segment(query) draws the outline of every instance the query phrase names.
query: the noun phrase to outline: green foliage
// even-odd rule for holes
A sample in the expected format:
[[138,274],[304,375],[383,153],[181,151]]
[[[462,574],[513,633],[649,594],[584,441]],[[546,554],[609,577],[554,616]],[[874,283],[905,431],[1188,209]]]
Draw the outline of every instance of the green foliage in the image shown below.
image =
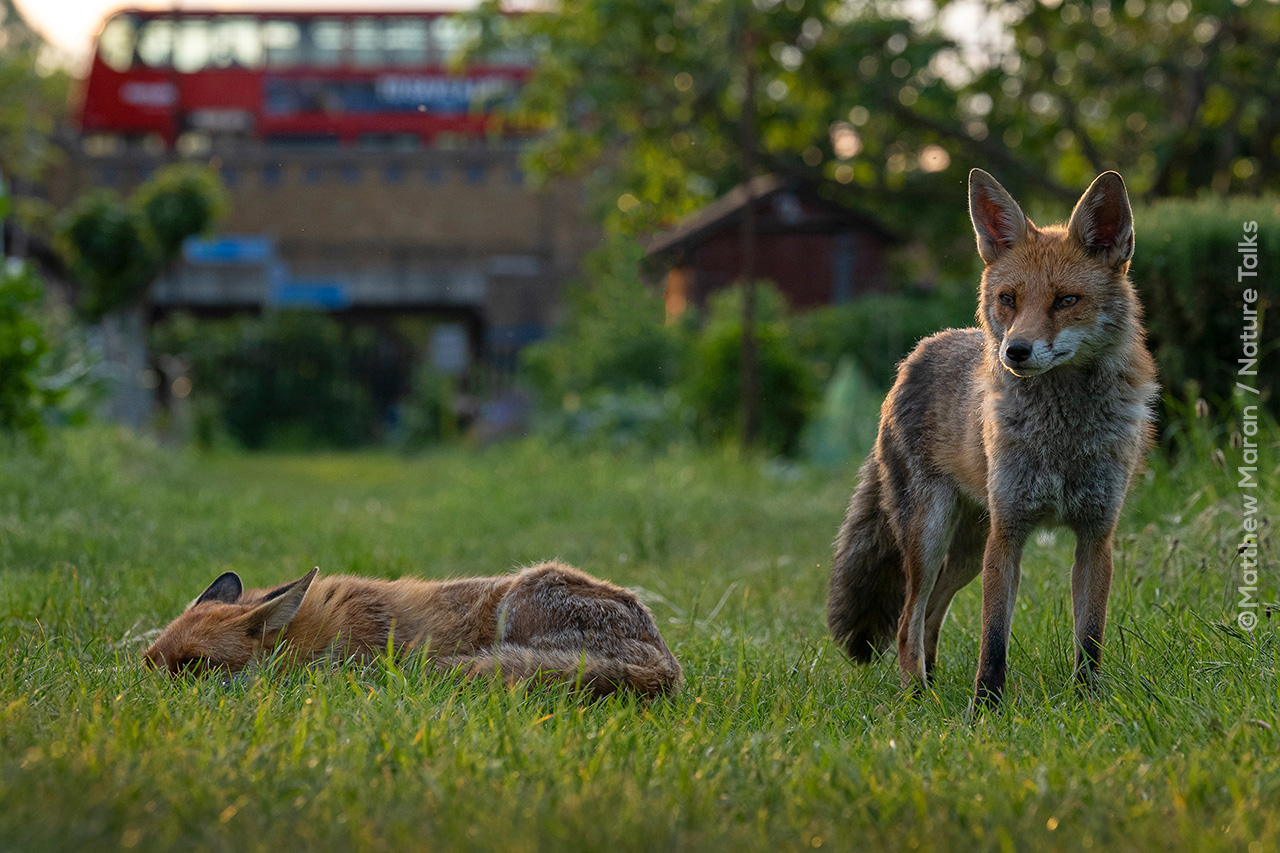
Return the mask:
[[[780,314],[783,303],[775,289],[762,283],[757,285],[759,298],[756,340],[759,374],[760,414],[760,440],[763,446],[775,452],[793,454],[798,448],[801,431],[817,400],[818,391],[812,370],[804,361]],[[707,438],[721,440],[738,434],[741,414],[741,354],[743,333],[740,292],[735,287],[712,298],[709,323],[692,346],[682,386],[685,398],[697,414],[700,429]]]
[[[1267,266],[1280,256],[1280,200],[1273,196],[1260,198],[1204,199],[1193,201],[1170,200],[1135,209],[1137,244],[1131,273],[1145,308],[1147,327],[1164,386],[1174,397],[1183,397],[1189,382],[1201,389],[1193,392],[1219,400],[1232,396],[1243,351],[1243,290],[1256,290],[1261,333],[1256,340],[1264,368],[1250,382],[1263,391],[1265,400],[1274,413],[1280,405],[1280,374],[1264,367],[1277,353],[1276,335],[1265,333],[1269,316],[1280,301],[1280,281]],[[1237,245],[1245,240],[1244,222],[1257,222],[1258,276],[1237,281],[1237,269],[1244,259]]]
[[[944,54],[960,65],[963,60],[934,24],[903,20],[886,4],[831,4],[810,0],[766,5],[744,0],[692,4],[676,0],[619,3],[608,0],[568,0],[551,12],[522,14],[514,23],[495,16],[499,4],[488,3],[479,17],[539,51],[536,73],[522,92],[520,110],[546,131],[534,144],[528,159],[535,174],[587,174],[598,214],[612,233],[638,233],[670,222],[742,181],[738,128],[745,94],[743,33],[754,33],[749,54],[759,79],[752,104],[759,117],[759,162],[768,170],[809,176],[845,199],[863,201],[873,192],[879,217],[913,223],[919,231],[956,220],[951,209],[911,203],[910,195],[885,197],[884,186],[928,194],[952,185],[947,177],[918,169],[915,158],[925,145],[970,140],[955,117],[935,129],[929,122],[907,123],[896,116],[906,87],[916,103],[939,102],[941,112],[955,105],[956,92],[928,67]],[[856,158],[833,147],[834,122],[854,135],[861,152]],[[907,74],[895,64],[909,62]]]
[[153,348],[189,361],[193,403],[205,422],[196,429],[207,439],[221,430],[245,448],[353,447],[375,439],[380,421],[371,395],[369,376],[378,356],[375,336],[368,329],[350,328],[323,314],[304,312],[280,312],[264,316],[200,323],[180,316],[153,330]]
[[866,455],[874,445],[878,433],[880,405],[884,395],[868,381],[849,355],[839,360],[834,374],[825,389],[820,407],[802,436],[804,456],[810,463],[826,468],[835,468]]
[[458,390],[456,381],[434,369],[428,361],[422,360],[413,372],[411,389],[397,406],[398,420],[390,437],[391,444],[401,450],[412,452],[458,437],[459,426],[454,404]]
[[226,208],[225,190],[216,174],[208,167],[180,164],[162,169],[124,202],[106,190],[90,193],[80,199],[62,216],[58,244],[81,288],[80,307],[88,319],[98,321],[103,315],[135,305],[144,299],[155,278],[176,259],[186,238],[209,232]]
[[[1071,685],[1070,535],[1048,530],[1028,544],[1018,601],[1006,707],[977,721],[965,716],[979,649],[980,583],[962,589],[942,630],[937,677],[923,697],[903,693],[892,654],[864,667],[849,666],[826,637],[822,606],[832,540],[849,495],[853,466],[823,476],[799,467],[787,478],[753,458],[683,449],[668,455],[601,453],[523,442],[470,453],[453,448],[412,459],[377,453],[299,456],[167,453],[127,435],[99,430],[55,432],[50,453],[0,455],[0,837],[4,850],[344,849],[579,850],[1239,850],[1280,848],[1279,636],[1274,616],[1247,635],[1234,625],[1241,520],[1235,479],[1206,460],[1172,471],[1157,463],[1140,479],[1120,524],[1101,683],[1086,696]],[[555,555],[617,583],[640,588],[687,677],[672,700],[640,705],[624,697],[595,702],[546,686],[509,690],[433,672],[421,657],[364,666],[323,663],[303,673],[254,672],[226,687],[213,677],[171,681],[144,670],[139,659],[150,632],[172,618],[218,574],[233,568],[252,586],[272,586],[319,564],[323,573],[439,577],[493,574]],[[1277,518],[1279,490],[1272,474],[1259,490],[1260,516]],[[1276,537],[1260,537],[1259,565],[1276,566]],[[1277,575],[1262,571],[1261,601],[1276,600]]]
[[159,251],[144,215],[134,207],[120,202],[109,192],[104,190],[87,194],[76,202],[66,214],[60,237],[62,250],[74,275],[82,287],[79,308],[88,319],[93,320],[136,303],[147,291],[160,269]]
[[58,395],[46,382],[46,358],[50,348],[46,329],[40,311],[44,298],[43,284],[29,267],[14,260],[0,259],[0,431],[14,433],[35,439],[41,438],[44,431],[43,415],[57,402]]
[[[895,3],[755,2],[688,3],[683,0],[567,0],[553,9],[506,20],[491,1],[480,14],[495,39],[501,31],[538,49],[538,68],[521,95],[520,110],[546,131],[532,146],[528,164],[535,175],[584,174],[599,216],[611,233],[641,233],[665,226],[741,182],[740,119],[745,90],[743,32],[754,33],[755,109],[759,116],[758,162],[762,169],[812,179],[826,193],[935,248],[941,260],[972,257],[964,204],[937,204],[938,198],[953,199],[967,169],[978,165],[995,173],[1033,213],[1050,204],[1055,218],[1101,170],[1119,169],[1136,193],[1158,197],[1280,188],[1280,150],[1272,143],[1280,130],[1280,77],[1272,73],[1280,59],[1280,5],[1262,0],[1145,0],[1126,4],[1071,0],[1050,3],[942,2],[939,15],[923,19]],[[944,37],[938,22],[951,13],[990,33],[991,53]]]
[[851,357],[859,370],[880,389],[887,391],[895,379],[897,365],[924,337],[946,328],[973,326],[976,308],[976,279],[972,282],[946,281],[934,291],[869,295],[843,305],[818,309],[795,318],[791,325],[797,344],[806,357],[814,362],[820,376],[829,376],[842,358]]
[[585,398],[570,393],[562,406],[540,414],[536,425],[538,432],[558,444],[575,447],[609,448],[613,449],[638,448],[648,451],[661,451],[686,441],[694,435],[693,413],[675,390],[658,391],[643,385],[617,392],[611,391],[591,394]]
[[554,338],[528,346],[522,353],[522,371],[546,402],[558,406],[566,392],[579,395],[597,390],[621,391],[633,387],[663,389],[675,381],[682,344],[677,330],[664,327],[664,303],[638,278],[638,263],[642,252],[632,239],[616,237],[607,248],[588,257],[586,273],[591,286],[581,285],[569,294],[566,323]]
[[[1274,3],[1243,0],[1159,0],[1106,4],[1068,0],[1062,3],[990,4],[1000,8],[1012,25],[1009,54],[1002,63],[979,75],[960,92],[959,113],[972,125],[980,125],[989,148],[1007,148],[1018,170],[1003,169],[1011,190],[1057,183],[1061,200],[1071,200],[1070,191],[1105,169],[1119,168],[1133,191],[1160,197],[1193,194],[1200,190],[1257,192],[1280,183],[1280,151],[1273,143],[1280,128],[1280,79],[1273,73],[1280,58],[1280,8]],[[1029,165],[1044,170],[1040,176],[1021,167]]]
[[180,254],[183,242],[191,236],[207,234],[225,213],[228,205],[227,192],[216,172],[204,165],[178,164],[159,171],[136,191],[130,202],[145,218],[165,265]]
[[56,132],[65,125],[72,80],[66,68],[42,60],[42,54],[49,49],[39,34],[30,27],[10,0],[0,3],[0,106],[0,175],[23,182],[40,180],[48,167],[58,159],[60,151],[55,139]]

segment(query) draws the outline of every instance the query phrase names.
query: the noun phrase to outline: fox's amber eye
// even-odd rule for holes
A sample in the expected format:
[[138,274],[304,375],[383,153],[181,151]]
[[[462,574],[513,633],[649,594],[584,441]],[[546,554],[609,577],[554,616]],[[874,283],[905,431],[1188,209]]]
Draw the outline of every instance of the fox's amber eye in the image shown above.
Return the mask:
[[1000,304],[1012,307],[1015,305],[1015,297],[1011,294],[1005,293],[999,295],[999,300]]
[[1069,295],[1067,296],[1059,297],[1055,302],[1056,307],[1070,307],[1078,302],[1079,297],[1074,295]]

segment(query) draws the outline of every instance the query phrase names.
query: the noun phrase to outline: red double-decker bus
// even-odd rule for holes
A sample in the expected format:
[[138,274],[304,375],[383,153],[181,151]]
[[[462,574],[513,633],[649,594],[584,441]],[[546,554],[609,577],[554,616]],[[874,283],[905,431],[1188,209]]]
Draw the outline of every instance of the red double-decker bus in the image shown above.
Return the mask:
[[502,124],[499,108],[511,98],[531,69],[531,56],[527,52],[507,49],[472,58],[464,69],[454,62],[473,34],[472,25],[452,12],[221,12],[184,9],[180,11],[123,10],[108,18],[100,32],[79,115],[82,133],[161,137],[171,145],[186,131],[263,140],[432,143],[443,136],[470,138],[518,132]]

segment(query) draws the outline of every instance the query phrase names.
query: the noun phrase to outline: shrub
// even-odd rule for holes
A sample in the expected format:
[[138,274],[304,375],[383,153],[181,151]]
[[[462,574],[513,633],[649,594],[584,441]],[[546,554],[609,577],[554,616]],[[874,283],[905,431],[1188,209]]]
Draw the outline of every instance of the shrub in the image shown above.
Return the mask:
[[[1131,273],[1145,307],[1151,347],[1159,364],[1162,381],[1169,395],[1180,399],[1188,394],[1187,383],[1196,383],[1205,395],[1220,400],[1232,395],[1242,352],[1242,292],[1249,287],[1259,292],[1257,308],[1263,321],[1280,296],[1280,280],[1273,268],[1280,256],[1280,199],[1235,197],[1161,201],[1135,210],[1137,245]],[[1245,221],[1258,222],[1259,276],[1238,283],[1236,271],[1242,257],[1237,244],[1243,240]],[[1256,380],[1271,411],[1277,412],[1280,371],[1260,371]],[[1274,356],[1277,338],[1274,334],[1258,339],[1263,356]]]
[[49,342],[40,312],[44,297],[43,284],[29,267],[15,260],[0,260],[0,430],[38,439],[44,434],[43,414],[56,402],[58,395],[45,380],[45,360],[49,350]]
[[68,211],[60,238],[60,246],[71,270],[82,288],[79,306],[84,315],[92,321],[138,302],[146,292],[160,269],[159,252],[144,215],[134,207],[119,202],[108,191],[97,191],[83,197]]
[[[782,317],[784,302],[772,286],[758,286],[758,319],[756,335],[759,370],[760,413],[760,443],[771,451],[792,454],[798,449],[800,434],[819,395],[813,371],[803,359]],[[687,377],[682,384],[685,398],[696,413],[699,427],[704,436],[718,441],[741,431],[741,350],[743,333],[740,291],[735,287],[712,298],[709,323],[693,344],[686,366]]]
[[566,394],[583,394],[595,390],[621,391],[635,387],[658,389],[670,387],[676,380],[681,353],[681,339],[678,331],[664,326],[664,303],[638,279],[638,263],[641,250],[632,242],[617,241],[588,259],[587,266],[593,285],[576,287],[569,292],[566,321],[555,337],[526,347],[521,356],[521,371],[547,405],[559,406]]
[[975,321],[977,279],[972,282],[946,282],[933,291],[871,295],[843,305],[818,309],[797,317],[791,323],[797,344],[805,357],[813,362],[820,376],[830,376],[843,357],[852,358],[860,371],[878,388],[887,390],[894,381],[897,363],[909,353],[922,338],[946,328],[972,326]]
[[155,278],[176,259],[186,238],[209,232],[226,208],[226,191],[216,173],[204,165],[177,164],[160,170],[125,202],[104,189],[84,195],[62,216],[57,245],[82,289],[79,308],[90,321],[143,302]]
[[457,389],[456,381],[434,369],[428,361],[423,360],[414,371],[410,390],[397,406],[397,422],[390,436],[390,444],[403,451],[416,451],[437,443],[457,438],[459,430],[458,418],[454,405]]
[[675,390],[659,391],[639,387],[620,392],[606,391],[584,399],[571,395],[563,408],[543,413],[538,420],[536,430],[554,440],[576,446],[599,448],[637,448],[654,451],[691,438],[694,424],[693,413]]
[[137,190],[130,202],[144,217],[163,258],[169,260],[177,257],[185,240],[194,235],[207,234],[228,208],[227,191],[217,173],[206,165],[176,164],[160,170]]
[[840,361],[833,377],[827,384],[819,410],[804,431],[802,444],[806,460],[820,467],[834,468],[844,464],[849,460],[863,456],[873,447],[877,435],[880,407],[884,395],[874,388],[849,357],[845,356]]
[[153,345],[157,350],[186,359],[190,366],[193,402],[205,421],[196,428],[206,441],[219,429],[247,448],[279,447],[296,448],[321,446],[352,447],[375,439],[381,423],[371,390],[373,377],[382,367],[376,338],[371,330],[347,327],[328,316],[307,312],[281,312],[265,316],[201,323],[179,316],[154,330]]

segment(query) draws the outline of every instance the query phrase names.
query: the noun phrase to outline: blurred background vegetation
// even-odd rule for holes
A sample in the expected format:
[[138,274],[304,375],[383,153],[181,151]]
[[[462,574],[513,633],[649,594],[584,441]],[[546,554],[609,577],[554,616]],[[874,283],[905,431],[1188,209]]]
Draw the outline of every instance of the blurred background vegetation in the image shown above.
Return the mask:
[[[571,297],[556,335],[524,349],[514,381],[534,400],[533,427],[568,441],[659,446],[675,441],[731,442],[738,428],[740,297],[727,292],[700,312],[665,325],[661,294],[641,268],[643,239],[743,182],[743,108],[759,117],[752,151],[759,170],[803,179],[835,203],[869,214],[907,238],[893,262],[890,292],[798,313],[764,282],[757,319],[765,448],[833,465],[866,450],[896,363],[920,338],[940,328],[971,324],[978,264],[967,214],[963,176],[975,165],[994,172],[1038,221],[1060,220],[1096,172],[1117,168],[1125,177],[1136,207],[1138,246],[1133,269],[1169,399],[1229,402],[1239,353],[1240,293],[1234,274],[1242,221],[1257,221],[1263,267],[1280,252],[1280,5],[1269,0],[1126,0],[1122,2],[942,2],[929,14],[890,2],[615,0],[564,0],[552,10],[507,17],[489,3],[472,12],[481,46],[509,40],[535,48],[536,68],[513,108],[513,118],[543,129],[527,148],[526,167],[535,181],[571,174],[584,182],[604,237]],[[0,284],[0,427],[35,436],[44,425],[87,416],[109,378],[95,372],[95,329],[127,328],[127,317],[145,308],[148,290],[188,237],[215,229],[227,197],[214,172],[194,165],[159,172],[129,199],[98,191],[60,212],[41,202],[40,182],[59,156],[58,135],[67,131],[70,78],[6,0],[0,49],[0,168],[10,188],[5,247],[11,257]],[[195,386],[179,417],[159,382],[158,426],[205,443],[274,448],[386,444],[407,450],[465,436],[494,380],[478,379],[466,393],[425,364],[388,357],[377,330],[317,313],[282,313],[214,322],[178,316],[150,330],[145,359],[159,373],[178,368]],[[1275,335],[1263,335],[1264,402],[1276,412]],[[72,293],[46,295],[31,261],[66,272]],[[1264,324],[1277,298],[1276,275],[1257,279]]]

